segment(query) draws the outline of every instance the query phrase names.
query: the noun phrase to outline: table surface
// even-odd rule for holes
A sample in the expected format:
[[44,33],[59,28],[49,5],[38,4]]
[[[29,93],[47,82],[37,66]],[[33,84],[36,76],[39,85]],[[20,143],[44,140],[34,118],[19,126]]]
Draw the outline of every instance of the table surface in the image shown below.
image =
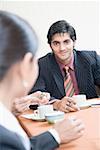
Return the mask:
[[[76,117],[82,119],[85,125],[85,130],[84,135],[80,138],[76,140],[66,144],[61,144],[59,148],[56,149],[59,150],[91,150],[100,150],[100,105],[96,107],[90,107],[86,109],[81,110],[76,112],[73,112],[65,114],[65,118],[67,118],[69,116],[78,116]],[[26,119],[20,116],[19,115],[18,119],[24,130],[25,130],[29,137],[37,135],[44,132],[45,131],[52,127],[52,124],[47,124],[49,123],[45,121],[45,122],[34,121],[29,119]],[[25,113],[33,113],[33,111],[29,111]],[[98,99],[99,101],[100,99],[100,98]]]

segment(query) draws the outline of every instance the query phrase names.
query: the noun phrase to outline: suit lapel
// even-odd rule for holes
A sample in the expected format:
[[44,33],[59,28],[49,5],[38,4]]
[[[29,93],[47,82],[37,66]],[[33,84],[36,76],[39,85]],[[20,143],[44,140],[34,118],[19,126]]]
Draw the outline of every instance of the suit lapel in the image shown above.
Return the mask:
[[78,52],[74,52],[74,62],[75,72],[77,83],[78,83],[79,93],[81,93],[85,94],[85,93],[87,89],[87,82],[88,78],[87,73],[88,69],[87,71],[88,68],[86,67],[86,63],[83,57],[81,57],[81,56]]
[[56,84],[58,89],[62,96],[66,95],[65,94],[64,86],[64,82],[62,74],[58,64],[57,63],[55,58],[53,54],[52,53],[51,57],[50,70],[52,70],[52,73],[55,83]]

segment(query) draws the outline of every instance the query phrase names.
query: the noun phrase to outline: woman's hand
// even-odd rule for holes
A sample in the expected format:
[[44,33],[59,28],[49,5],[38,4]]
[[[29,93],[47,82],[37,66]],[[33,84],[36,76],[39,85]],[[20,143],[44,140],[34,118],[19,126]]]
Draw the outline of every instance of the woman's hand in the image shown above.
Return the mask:
[[77,139],[78,138],[79,138],[83,135],[85,127],[83,123],[80,119],[77,119],[74,115],[73,117],[69,117],[69,118],[64,120],[60,122],[57,122],[54,126],[53,128],[56,130],[59,135],[60,139],[60,142],[63,143],[67,143]]
[[50,94],[46,92],[44,92],[38,91],[34,93],[29,96],[36,97],[37,99],[31,101],[31,105],[34,105],[34,102],[38,103],[39,105],[43,104],[47,104],[49,102],[50,98]]
[[12,109],[12,113],[13,111],[14,115],[19,115],[19,114],[24,112],[25,111],[30,109],[29,106],[32,105],[36,105],[36,104],[40,105],[47,104],[49,102],[50,98],[50,94],[46,92],[36,91],[38,92],[34,92],[33,94],[25,96],[20,98],[16,98],[13,102]]

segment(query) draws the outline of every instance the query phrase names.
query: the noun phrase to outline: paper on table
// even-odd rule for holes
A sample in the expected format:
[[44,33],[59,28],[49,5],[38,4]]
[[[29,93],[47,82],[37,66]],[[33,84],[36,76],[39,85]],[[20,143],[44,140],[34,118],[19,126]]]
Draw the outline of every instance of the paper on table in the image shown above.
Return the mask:
[[88,102],[86,103],[92,106],[93,105],[100,105],[100,100],[93,99],[92,101],[92,99],[90,100],[85,101]]
[[92,100],[87,100],[81,103],[80,103],[79,107],[82,108],[86,108],[91,107],[96,105],[100,105],[100,100],[94,99],[90,99]]

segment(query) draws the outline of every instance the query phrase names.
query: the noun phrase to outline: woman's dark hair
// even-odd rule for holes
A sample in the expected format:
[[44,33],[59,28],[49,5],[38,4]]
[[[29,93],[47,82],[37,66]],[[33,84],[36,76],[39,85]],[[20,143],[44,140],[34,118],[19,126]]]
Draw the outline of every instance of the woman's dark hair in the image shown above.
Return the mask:
[[60,33],[68,33],[69,34],[71,39],[74,41],[76,40],[76,33],[74,28],[68,23],[64,20],[59,20],[61,21],[58,21],[52,24],[48,31],[47,37],[49,45],[50,43],[51,45],[52,37],[55,35],[53,34]]
[[38,46],[38,42],[37,37],[35,33],[29,24],[24,20],[16,15],[13,14],[5,11],[0,11],[0,80],[2,80],[9,68],[15,63],[23,59],[24,55],[28,52],[31,52],[33,55],[34,56],[36,52]]

